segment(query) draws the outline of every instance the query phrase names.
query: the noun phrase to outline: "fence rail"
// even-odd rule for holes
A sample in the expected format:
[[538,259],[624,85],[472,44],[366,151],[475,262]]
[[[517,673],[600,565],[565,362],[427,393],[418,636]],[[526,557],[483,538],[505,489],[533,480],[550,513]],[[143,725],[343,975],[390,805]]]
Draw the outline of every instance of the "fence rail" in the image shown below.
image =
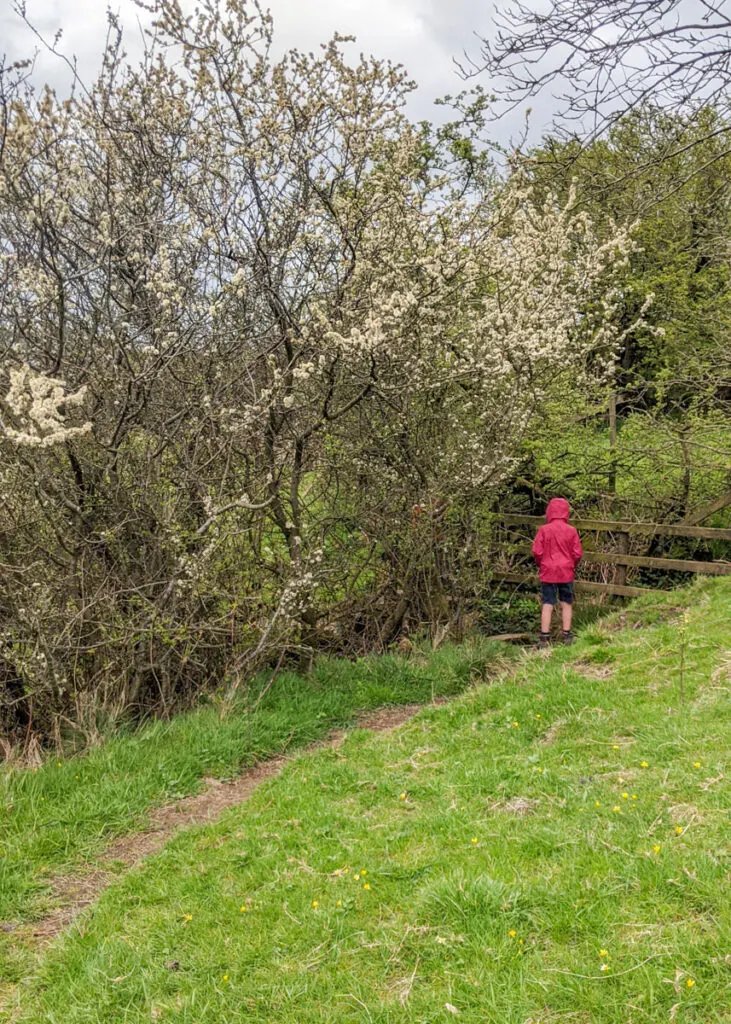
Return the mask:
[[[659,536],[726,541],[731,541],[731,528],[713,528],[681,523],[675,524],[639,523],[608,520],[586,520],[578,519],[571,522],[581,532],[608,532],[616,537],[618,551],[585,551],[583,560],[588,563],[612,565],[616,567],[616,579],[611,583],[577,581],[576,588],[582,591],[632,597],[655,592],[659,589],[626,585],[626,572],[628,567],[638,567],[716,575],[731,575],[731,561],[706,561],[627,554],[630,536]],[[544,517],[503,513],[498,520],[506,525],[539,527],[545,523]],[[506,582],[537,585],[536,576],[511,571],[503,576]],[[516,550],[522,554],[530,554],[530,545],[521,545]]]
[[[623,533],[638,535],[662,536],[731,541],[731,528],[714,528],[676,524],[639,523],[618,521],[572,519],[572,523],[579,531]],[[509,525],[532,525],[539,526],[545,524],[545,518],[538,516],[504,514],[499,517],[501,521]]]

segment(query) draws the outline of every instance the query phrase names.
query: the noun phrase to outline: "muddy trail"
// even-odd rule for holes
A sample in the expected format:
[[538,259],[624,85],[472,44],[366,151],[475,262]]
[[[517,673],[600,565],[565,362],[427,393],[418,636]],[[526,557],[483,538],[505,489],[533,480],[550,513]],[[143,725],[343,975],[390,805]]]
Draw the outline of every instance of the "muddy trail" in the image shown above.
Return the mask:
[[[84,911],[95,903],[106,888],[120,879],[122,873],[133,868],[162,849],[174,835],[188,828],[215,823],[225,811],[243,803],[267,780],[279,774],[288,763],[296,757],[326,749],[338,749],[353,728],[366,729],[376,732],[388,732],[406,723],[425,707],[447,704],[447,699],[436,699],[433,704],[390,707],[360,715],[351,727],[334,731],[326,738],[299,750],[289,756],[283,753],[255,765],[233,780],[227,781],[206,778],[201,792],[174,803],[156,808],[150,812],[148,825],[144,830],[118,838],[106,847],[92,870],[57,875],[49,880],[53,908],[42,918],[24,924],[2,923],[0,928],[15,935],[37,953],[56,938]],[[18,986],[12,986],[4,993],[0,993],[0,1013],[7,1011]]]

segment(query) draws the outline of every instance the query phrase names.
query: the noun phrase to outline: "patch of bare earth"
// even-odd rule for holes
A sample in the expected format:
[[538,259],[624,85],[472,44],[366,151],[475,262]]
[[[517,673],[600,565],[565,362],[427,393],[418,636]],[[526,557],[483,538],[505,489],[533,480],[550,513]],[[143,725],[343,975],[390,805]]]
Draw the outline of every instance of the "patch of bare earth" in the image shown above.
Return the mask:
[[551,744],[553,742],[560,731],[565,724],[564,720],[559,719],[553,724],[552,724],[540,740],[540,744],[545,745]]
[[610,665],[600,665],[589,662],[579,661],[573,666],[577,672],[588,679],[592,680],[603,681],[613,677],[615,673],[615,669]]
[[[243,803],[268,779],[280,773],[291,758],[281,755],[256,765],[231,782],[208,778],[203,780],[205,787],[200,793],[150,811],[148,827],[141,833],[135,833],[116,840],[107,846],[100,860],[100,869],[84,873],[56,876],[50,880],[53,908],[46,916],[28,926],[0,925],[5,931],[16,931],[33,940],[35,945],[43,945],[56,937],[71,924],[78,914],[95,902],[101,894],[119,875],[119,867],[130,869],[162,849],[177,832],[190,827],[214,823],[226,810]],[[409,721],[424,705],[406,705],[365,713],[357,719],[356,727],[386,733]],[[337,731],[324,740],[311,745],[297,754],[338,748],[347,736],[347,731]],[[434,703],[446,703],[440,699]]]
[[535,812],[540,804],[540,800],[530,799],[519,795],[504,803],[497,803],[493,805],[492,810],[508,813],[520,817],[527,816]]

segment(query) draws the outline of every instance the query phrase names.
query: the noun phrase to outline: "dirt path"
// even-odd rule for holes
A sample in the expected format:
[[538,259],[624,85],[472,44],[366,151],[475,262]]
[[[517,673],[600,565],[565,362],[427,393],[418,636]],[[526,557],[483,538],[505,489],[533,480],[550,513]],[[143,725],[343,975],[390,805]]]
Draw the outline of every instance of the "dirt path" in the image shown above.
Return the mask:
[[[163,848],[174,834],[189,827],[214,823],[225,810],[245,802],[265,780],[279,774],[292,757],[324,749],[334,749],[341,745],[347,735],[347,730],[339,730],[325,739],[298,750],[291,756],[280,755],[258,764],[230,783],[204,778],[205,788],[200,793],[151,811],[149,825],[143,832],[131,834],[116,840],[107,847],[100,858],[100,867],[94,871],[55,876],[50,882],[54,907],[45,917],[30,924],[7,928],[28,939],[38,948],[42,948],[68,927],[78,915],[96,901],[104,890],[119,878],[119,866],[130,869]],[[386,708],[359,716],[354,726],[380,732],[387,732],[409,721],[425,705],[407,705],[399,707]],[[12,991],[0,996],[0,1013],[6,1006]],[[446,699],[436,699],[435,704],[447,703]]]

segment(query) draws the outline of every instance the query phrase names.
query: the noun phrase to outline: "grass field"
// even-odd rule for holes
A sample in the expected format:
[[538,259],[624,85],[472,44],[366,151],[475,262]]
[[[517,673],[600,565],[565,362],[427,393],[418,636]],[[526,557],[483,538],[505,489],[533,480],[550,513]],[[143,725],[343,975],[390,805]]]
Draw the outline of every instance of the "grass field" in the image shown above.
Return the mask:
[[[0,775],[0,922],[25,922],[41,916],[48,907],[48,877],[92,862],[110,840],[144,827],[150,809],[199,790],[203,777],[230,778],[246,767],[285,749],[291,752],[327,735],[333,728],[352,722],[356,712],[391,704],[428,703],[433,697],[453,697],[474,681],[496,672],[512,653],[499,644],[478,642],[461,648],[446,646],[427,658],[368,658],[355,662],[322,660],[307,677],[283,672],[261,700],[254,714],[249,714],[269,680],[267,675],[255,680],[247,694],[241,694],[232,712],[223,717],[215,703],[167,722],[156,722],[131,735],[122,735],[78,758],[51,758],[37,771],[6,768]],[[17,935],[0,931],[0,983],[19,980],[33,964],[32,953]]]
[[[622,614],[587,628],[578,644],[545,658],[531,654],[499,682],[475,687],[443,708],[428,708],[406,726],[380,737],[356,729],[341,748],[302,755],[214,826],[189,830],[108,890],[97,906],[43,957],[36,972],[16,993],[22,1021],[64,1024],[169,1021],[179,1024],[353,1022],[392,1024],[451,1021],[514,1024],[731,1021],[731,885],[728,862],[731,632],[731,580],[711,580],[668,597],[646,597]],[[90,848],[88,834],[73,856]]]

